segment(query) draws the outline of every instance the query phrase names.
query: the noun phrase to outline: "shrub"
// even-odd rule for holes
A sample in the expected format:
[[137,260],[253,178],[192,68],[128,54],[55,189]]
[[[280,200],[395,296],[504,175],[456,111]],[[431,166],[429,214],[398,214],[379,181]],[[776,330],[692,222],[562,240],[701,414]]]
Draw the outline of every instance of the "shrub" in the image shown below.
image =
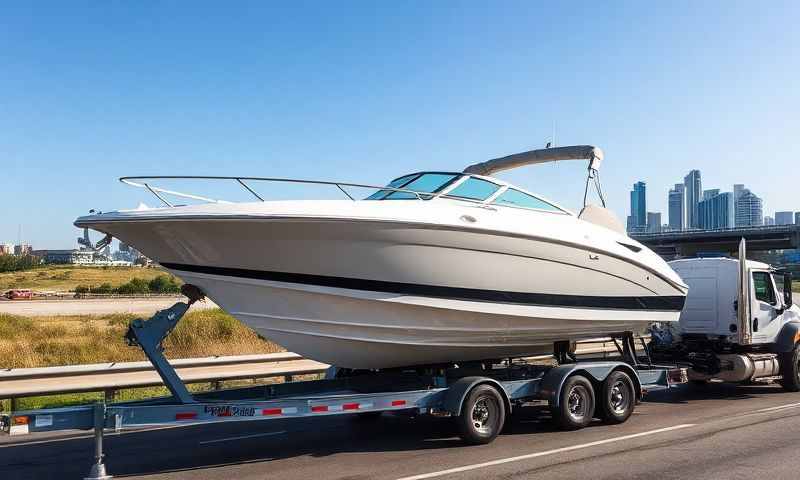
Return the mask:
[[89,287],[85,285],[77,285],[74,290],[76,294],[86,294],[90,292],[90,287]]
[[93,287],[90,289],[91,293],[98,294],[109,294],[114,293],[115,290],[110,283],[104,283],[99,286]]
[[150,292],[149,283],[148,281],[140,278],[133,278],[128,282],[121,285],[116,289],[117,293],[125,295],[136,294],[146,294]]
[[173,276],[160,275],[150,280],[148,286],[151,293],[180,293],[180,287]]

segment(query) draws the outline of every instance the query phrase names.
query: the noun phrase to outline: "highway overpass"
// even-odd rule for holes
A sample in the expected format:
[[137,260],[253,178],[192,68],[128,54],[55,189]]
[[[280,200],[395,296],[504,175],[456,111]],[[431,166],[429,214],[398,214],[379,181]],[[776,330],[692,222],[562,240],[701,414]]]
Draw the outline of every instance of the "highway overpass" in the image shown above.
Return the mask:
[[695,256],[699,253],[719,252],[733,254],[737,252],[740,239],[745,238],[747,242],[747,247],[749,251],[785,249],[795,249],[800,248],[800,225],[777,225],[711,230],[690,230],[674,232],[631,234],[631,237],[644,244],[665,258],[688,257]]

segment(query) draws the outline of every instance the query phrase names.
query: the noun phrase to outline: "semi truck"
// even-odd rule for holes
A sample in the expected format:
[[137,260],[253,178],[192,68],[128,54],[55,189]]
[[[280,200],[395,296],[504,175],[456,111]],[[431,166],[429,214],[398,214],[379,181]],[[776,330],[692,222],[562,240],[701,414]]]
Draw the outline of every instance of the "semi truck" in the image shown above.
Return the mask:
[[[95,444],[94,461],[87,479],[109,479],[103,459],[103,431],[166,424],[188,424],[348,415],[360,418],[376,418],[385,412],[452,418],[466,444],[487,444],[495,439],[514,410],[545,401],[554,422],[567,431],[583,428],[595,419],[608,423],[625,423],[648,391],[670,388],[680,383],[779,381],[786,390],[800,391],[800,308],[792,304],[791,275],[754,261],[700,258],[675,261],[671,264],[691,288],[677,328],[663,325],[653,329],[650,342],[627,331],[612,336],[619,358],[578,358],[574,343],[556,342],[553,361],[545,365],[520,359],[466,363],[445,368],[411,368],[372,372],[330,368],[324,379],[191,394],[162,354],[161,343],[199,295],[197,291],[183,289],[189,300],[159,312],[149,320],[133,320],[126,336],[130,344],[140,346],[168,388],[172,396],[133,402],[102,403],[55,409],[10,412],[0,416],[3,430],[15,434],[71,429],[94,429]],[[741,242],[738,259],[746,259],[745,244]]]

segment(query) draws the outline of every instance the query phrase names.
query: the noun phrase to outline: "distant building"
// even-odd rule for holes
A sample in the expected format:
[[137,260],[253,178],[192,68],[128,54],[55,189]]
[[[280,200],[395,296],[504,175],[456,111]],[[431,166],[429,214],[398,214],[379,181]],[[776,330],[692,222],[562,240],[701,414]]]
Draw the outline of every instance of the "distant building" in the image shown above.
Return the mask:
[[661,230],[661,212],[647,212],[647,232],[652,233],[659,233]]
[[34,255],[42,257],[46,263],[62,264],[90,264],[94,263],[94,251],[71,249],[69,250],[38,250],[33,252]]
[[796,225],[800,225],[800,212],[795,212],[795,223]]
[[718,189],[704,191],[704,200],[699,203],[698,208],[698,212],[700,228],[707,229],[713,229],[732,228],[735,224],[734,194],[730,192],[720,193]]
[[14,246],[14,255],[26,255],[30,254],[32,250],[32,246],[28,244],[20,244]]
[[701,174],[699,170],[692,170],[684,179],[685,192],[686,196],[686,223],[685,228],[700,228],[698,208],[702,190]]
[[641,232],[646,230],[647,222],[646,197],[646,183],[641,181],[633,184],[633,189],[630,193],[630,201],[631,223],[629,226],[628,230],[631,231]]
[[0,254],[11,255],[15,254],[14,253],[14,245],[12,244],[0,244]]
[[703,196],[701,201],[710,199],[720,194],[720,189],[711,189],[707,190],[703,190]]
[[757,226],[763,225],[763,203],[762,199],[755,195],[748,189],[744,189],[740,194],[739,200],[735,206],[735,223],[736,227]]
[[775,225],[790,225],[794,223],[794,212],[788,211],[784,211],[780,212],[775,212]]
[[765,216],[764,219],[763,225],[766,226],[771,226],[775,225],[775,220],[773,217],[769,216]]
[[685,228],[686,216],[686,207],[685,184],[675,184],[674,188],[669,191],[668,198],[668,224],[670,229],[678,231]]

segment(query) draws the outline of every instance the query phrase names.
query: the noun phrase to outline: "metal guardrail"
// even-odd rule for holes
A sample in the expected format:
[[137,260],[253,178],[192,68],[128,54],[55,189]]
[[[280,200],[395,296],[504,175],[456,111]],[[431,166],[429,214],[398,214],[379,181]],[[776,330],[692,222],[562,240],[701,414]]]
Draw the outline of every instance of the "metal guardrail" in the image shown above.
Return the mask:
[[[107,400],[112,401],[116,391],[125,388],[149,387],[164,385],[150,361],[110,363],[52,367],[10,369],[0,370],[0,399],[11,399],[14,411],[17,399],[32,396],[87,392],[105,392]],[[329,365],[304,358],[291,351],[271,354],[209,357],[171,360],[170,364],[174,367],[182,381],[186,384],[277,377],[283,377],[285,381],[292,381],[294,376],[325,373]],[[618,352],[612,340],[601,339],[579,343],[576,353],[580,355],[590,355],[601,354],[605,357]],[[547,360],[551,355],[528,357],[532,360]]]

